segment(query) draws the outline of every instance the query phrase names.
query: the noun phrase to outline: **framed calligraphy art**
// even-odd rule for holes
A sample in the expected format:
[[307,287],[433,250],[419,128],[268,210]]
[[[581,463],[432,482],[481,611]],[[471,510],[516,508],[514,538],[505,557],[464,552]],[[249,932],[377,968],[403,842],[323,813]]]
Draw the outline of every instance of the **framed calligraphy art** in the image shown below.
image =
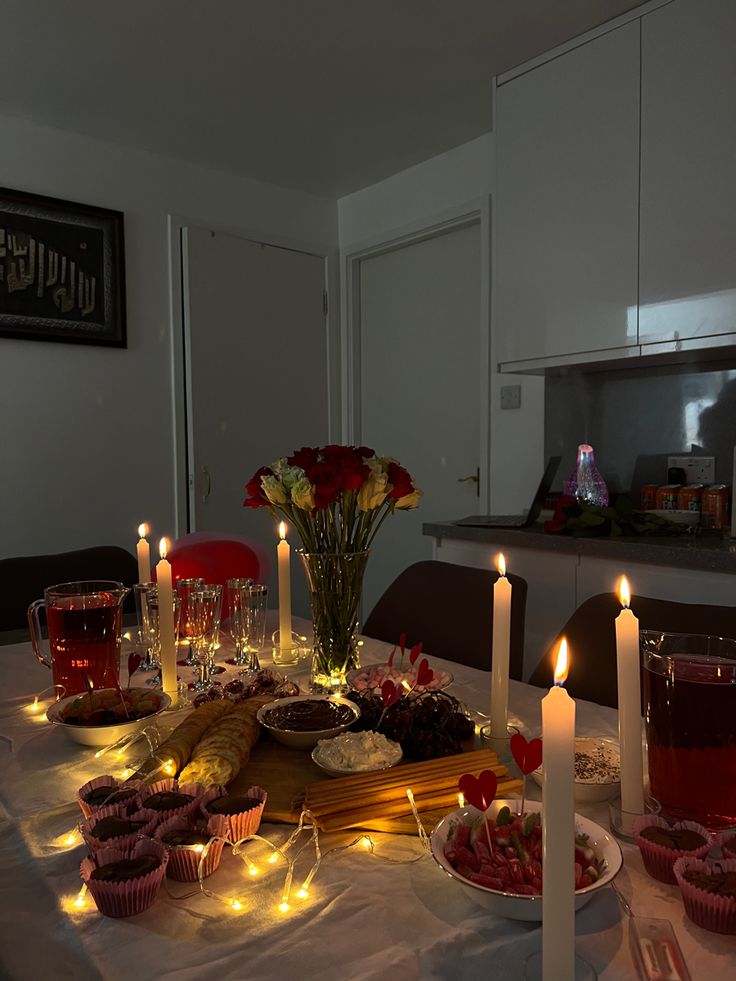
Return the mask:
[[0,337],[81,343],[121,347],[126,343],[123,213],[0,188]]

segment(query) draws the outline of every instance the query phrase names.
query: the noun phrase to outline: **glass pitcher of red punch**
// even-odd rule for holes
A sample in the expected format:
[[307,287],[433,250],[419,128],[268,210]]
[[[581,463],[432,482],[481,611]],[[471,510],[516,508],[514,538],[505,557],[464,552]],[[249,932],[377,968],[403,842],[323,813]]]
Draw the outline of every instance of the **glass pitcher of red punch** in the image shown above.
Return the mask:
[[736,656],[736,641],[712,636],[680,634],[643,630],[640,634],[643,665],[644,695],[651,795],[659,802],[665,817],[694,820],[713,830],[736,826]]
[[[118,686],[123,602],[130,590],[117,581],[98,580],[65,583],[48,587],[44,591],[44,599],[35,600],[28,608],[28,618],[33,650],[37,659],[52,670],[53,684],[63,689],[62,696],[87,691],[91,686],[97,689]],[[45,606],[48,626],[49,655],[43,650],[40,613]]]

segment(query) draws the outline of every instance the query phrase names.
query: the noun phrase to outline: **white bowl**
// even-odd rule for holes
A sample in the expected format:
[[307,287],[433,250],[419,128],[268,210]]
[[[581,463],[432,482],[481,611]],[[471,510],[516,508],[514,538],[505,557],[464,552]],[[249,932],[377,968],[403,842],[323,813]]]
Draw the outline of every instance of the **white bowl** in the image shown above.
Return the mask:
[[651,513],[679,525],[689,527],[698,525],[701,520],[701,512],[697,511],[682,509],[652,509]]
[[[316,694],[285,697],[266,704],[257,711],[257,718],[260,724],[279,742],[289,747],[303,749],[312,749],[320,739],[325,739],[335,736],[349,728],[360,716],[360,709],[355,703],[339,695],[327,694]],[[306,700],[326,700],[347,706],[353,714],[353,718],[348,722],[338,726],[323,730],[305,731],[297,731],[282,729],[268,724],[265,720],[268,713],[277,707]]]
[[[589,779],[575,779],[574,792],[576,801],[583,803],[598,802],[609,800],[620,795],[620,779],[602,782]],[[593,753],[597,747],[603,747],[606,753],[616,760],[620,764],[620,751],[618,742],[612,739],[604,737],[576,737],[575,742],[575,752]],[[533,779],[541,788],[543,775],[543,766],[532,772]]]
[[[141,718],[125,722],[102,725],[76,725],[65,722],[63,716],[67,708],[78,698],[79,694],[72,695],[58,701],[51,705],[46,713],[48,721],[64,730],[71,740],[85,746],[98,747],[110,745],[125,735],[129,735],[149,725],[170,705],[171,699],[164,693],[158,692],[161,701],[160,708],[155,712]],[[151,695],[151,688],[135,688],[130,690]]]
[[454,680],[451,673],[435,669],[433,679],[428,686],[414,686],[418,665],[412,666],[407,664],[404,670],[396,666],[391,666],[387,663],[380,663],[353,670],[346,675],[347,682],[356,692],[365,690],[372,691],[379,690],[384,681],[391,680],[406,691],[413,690],[413,694],[420,694],[426,691],[440,691],[450,686]]
[[[401,761],[403,754],[400,744],[391,740],[387,740],[394,751],[390,762],[366,768],[341,768],[331,765],[321,757],[322,746],[319,742],[312,751],[311,758],[316,765],[331,777],[337,777],[350,776],[368,773],[382,772],[395,766]],[[353,735],[363,735],[361,732]]]
[[[519,920],[542,921],[542,897],[518,895],[495,890],[471,882],[454,869],[444,855],[444,848],[450,828],[457,822],[471,823],[477,819],[479,812],[470,806],[456,810],[445,816],[433,830],[430,841],[433,858],[450,877],[457,881],[470,898],[496,915]],[[605,829],[576,813],[575,822],[577,833],[587,835],[591,846],[604,864],[604,870],[596,883],[575,892],[576,911],[586,905],[595,893],[604,888],[613,880],[622,867],[623,859],[619,844]],[[487,814],[494,817],[504,805],[518,811],[520,800],[494,800]],[[541,802],[526,801],[525,810],[541,812]]]

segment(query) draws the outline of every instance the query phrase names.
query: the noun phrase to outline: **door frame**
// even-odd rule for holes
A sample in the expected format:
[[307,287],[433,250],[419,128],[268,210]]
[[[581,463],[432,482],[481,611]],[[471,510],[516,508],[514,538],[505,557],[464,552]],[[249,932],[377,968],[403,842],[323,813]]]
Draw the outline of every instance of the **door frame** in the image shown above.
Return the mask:
[[490,508],[490,478],[491,429],[490,422],[491,371],[491,195],[485,195],[432,216],[366,240],[343,254],[341,268],[342,301],[341,312],[342,390],[341,415],[343,437],[346,442],[356,444],[361,443],[361,318],[360,269],[363,260],[391,252],[407,246],[441,236],[453,230],[478,225],[480,236],[480,294],[479,339],[480,360],[479,453],[480,479],[478,505],[479,511],[488,513]]
[[340,429],[341,385],[341,339],[339,325],[339,254],[336,246],[317,242],[308,242],[284,236],[173,213],[167,215],[167,230],[169,250],[169,300],[171,337],[172,425],[174,479],[175,537],[197,530],[192,495],[194,476],[191,466],[193,451],[187,394],[191,387],[187,362],[189,324],[185,315],[188,308],[184,240],[184,230],[190,226],[230,235],[256,243],[317,256],[324,260],[324,288],[327,298],[327,312],[325,316],[328,392],[328,430],[330,442],[336,439]]

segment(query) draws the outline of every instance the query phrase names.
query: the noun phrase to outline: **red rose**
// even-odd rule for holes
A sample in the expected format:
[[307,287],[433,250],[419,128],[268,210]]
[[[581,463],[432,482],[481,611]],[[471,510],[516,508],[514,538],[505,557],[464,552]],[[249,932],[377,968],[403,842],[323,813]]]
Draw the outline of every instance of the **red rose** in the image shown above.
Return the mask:
[[361,463],[347,462],[345,466],[340,466],[338,478],[341,487],[346,490],[358,490],[370,474],[370,469],[366,465]]
[[261,477],[274,474],[270,467],[260,467],[246,485],[247,496],[243,504],[244,507],[257,508],[269,505],[269,502],[263,491],[261,483]]
[[337,500],[340,492],[340,488],[337,469],[327,463],[317,462],[307,470],[307,476],[314,488],[315,509],[324,509]]
[[319,452],[317,448],[307,447],[303,447],[295,452],[286,460],[290,465],[302,468],[306,471],[310,467],[314,465],[318,460]]
[[356,452],[364,459],[369,459],[375,456],[375,451],[369,447],[361,446],[356,448]]
[[393,487],[388,493],[387,498],[397,500],[413,492],[414,488],[412,477],[404,468],[394,462],[389,462],[387,470],[388,480]]

